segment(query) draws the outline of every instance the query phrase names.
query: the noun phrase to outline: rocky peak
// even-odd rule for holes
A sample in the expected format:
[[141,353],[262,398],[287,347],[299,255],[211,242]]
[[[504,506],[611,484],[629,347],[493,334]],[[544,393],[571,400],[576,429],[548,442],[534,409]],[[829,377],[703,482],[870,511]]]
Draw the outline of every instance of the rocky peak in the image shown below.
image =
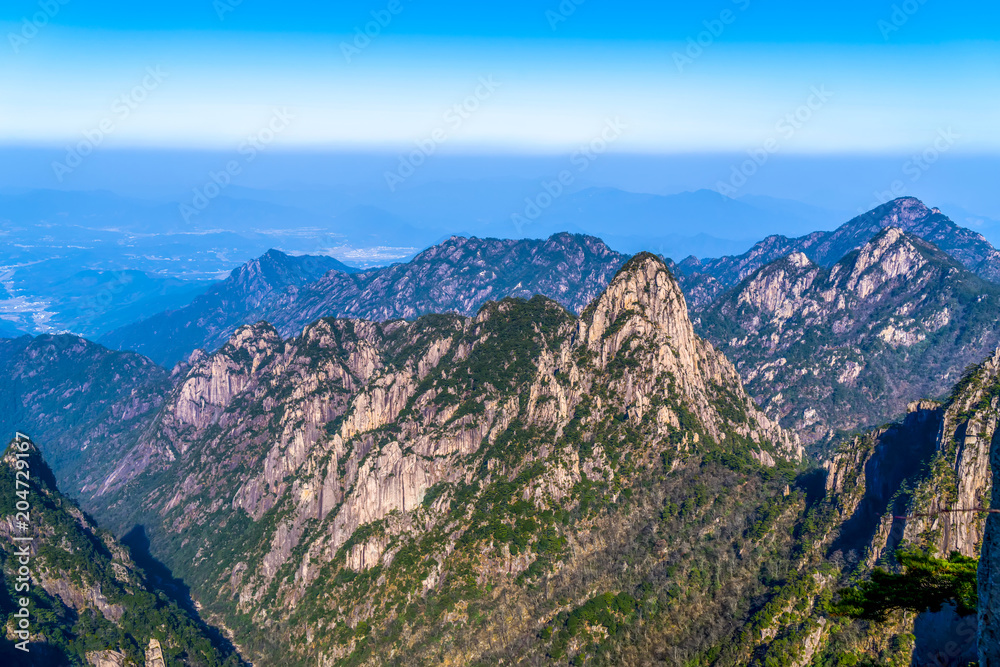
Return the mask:
[[883,284],[898,278],[912,278],[917,271],[927,263],[922,249],[918,247],[915,239],[896,227],[888,227],[859,249],[852,263],[842,262],[834,267],[830,278],[835,279],[842,275],[845,288],[855,293],[862,299],[866,298]]
[[330,270],[341,271],[350,269],[331,257],[306,255],[298,256],[291,256],[273,248],[259,258],[252,260],[233,270],[223,287],[237,298],[243,299],[253,308],[257,307],[265,296],[274,291],[280,291],[292,286],[301,286],[319,279]]
[[984,279],[1000,284],[1000,254],[981,234],[957,225],[938,209],[928,207],[915,197],[903,197],[879,206],[845,223],[833,231],[816,232],[797,238],[774,236],[766,238],[742,255],[703,260],[686,260],[679,266],[685,273],[684,290],[699,296],[694,304],[698,312],[710,305],[721,291],[716,287],[708,288],[706,284],[715,281],[724,288],[731,288],[762,267],[792,252],[802,252],[821,267],[832,267],[872,240],[887,228],[894,228],[932,244]]
[[228,343],[216,354],[195,359],[192,354],[192,365],[180,387],[174,410],[181,423],[203,428],[216,419],[221,411],[228,407],[235,397],[254,382],[261,368],[270,361],[283,344],[278,332],[265,321],[241,327],[235,332]]
[[236,330],[222,351],[232,353],[243,351],[254,355],[272,351],[282,340],[280,335],[276,329],[266,321],[260,321],[254,324],[242,326]]
[[787,256],[788,263],[793,267],[801,269],[807,268],[813,265],[813,263],[803,252],[794,252]]
[[929,217],[941,211],[927,207],[922,201],[914,197],[907,196],[896,199],[879,206],[847,223],[856,228],[868,227],[873,230],[879,230],[889,227],[895,227],[905,229],[913,229]]
[[737,303],[748,305],[763,312],[772,314],[780,320],[788,319],[796,312],[803,296],[812,286],[821,271],[804,253],[795,252],[764,267],[747,279],[739,293]]
[[694,334],[683,293],[663,260],[650,253],[643,252],[633,257],[620,269],[606,289],[586,310],[582,319],[588,323],[588,340],[593,341],[606,337],[609,329],[622,327],[627,319],[637,318],[645,321],[665,332],[678,343],[693,340]]
[[[1000,301],[1000,288],[973,275],[952,257],[917,236],[890,225],[828,269],[804,261],[802,253],[785,257],[759,269],[700,315],[700,332],[716,343],[739,368],[749,390],[773,417],[780,417],[783,425],[815,443],[831,437],[834,431],[872,427],[902,412],[907,403],[922,396],[936,396],[949,390],[967,364],[975,363],[1000,343],[1000,335],[991,324]],[[938,346],[920,345],[933,337]]]

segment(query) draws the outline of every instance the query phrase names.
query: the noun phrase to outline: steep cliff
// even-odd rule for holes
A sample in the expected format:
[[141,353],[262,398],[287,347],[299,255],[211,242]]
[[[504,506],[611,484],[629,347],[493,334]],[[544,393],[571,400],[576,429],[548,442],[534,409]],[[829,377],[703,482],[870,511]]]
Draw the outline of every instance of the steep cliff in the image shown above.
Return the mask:
[[[981,667],[995,667],[1000,664],[1000,515],[991,512],[986,520],[977,575],[979,603],[978,618],[978,656]],[[990,491],[991,508],[1000,508],[1000,440],[994,435],[989,454],[992,479],[992,487]]]
[[[217,354],[193,356],[190,368],[130,455],[91,494],[87,504],[122,528],[138,522],[147,526],[156,551],[189,582],[199,601],[236,631],[237,641],[265,656],[290,649],[299,663],[347,664],[374,660],[399,664],[489,662],[526,651],[534,656],[590,654],[604,643],[597,625],[582,634],[576,625],[551,630],[561,617],[611,588],[623,618],[639,619],[634,587],[665,559],[677,563],[686,578],[694,562],[683,557],[696,534],[720,532],[722,559],[741,579],[749,576],[730,549],[753,549],[745,525],[777,520],[774,508],[801,501],[782,497],[783,478],[802,453],[796,442],[763,415],[743,391],[733,365],[693,332],[682,293],[662,261],[646,253],[633,258],[578,318],[544,297],[488,302],[474,318],[447,315],[384,323],[327,319],[308,326],[300,336],[286,341],[267,323],[241,328]],[[718,632],[699,633],[709,617],[679,620],[678,635],[694,638],[690,653]],[[629,575],[621,580],[593,567],[605,561]],[[667,590],[646,591],[649,605]],[[701,489],[698,501],[685,498],[692,487]],[[290,635],[279,649],[268,638]],[[671,606],[671,618],[683,613],[679,600]],[[541,623],[551,634],[537,637]]]
[[826,270],[798,251],[753,273],[702,314],[700,329],[736,364],[750,392],[771,415],[808,442],[827,442],[837,433],[872,427],[903,412],[908,402],[921,397],[942,397],[961,376],[966,366],[979,361],[1000,343],[995,314],[1000,310],[1000,287],[976,277],[937,247],[891,226]]
[[[989,532],[984,540],[987,513],[976,510],[987,507],[994,488],[990,464],[1000,410],[1000,348],[980,365],[970,368],[944,404],[921,402],[912,404],[907,420],[850,441],[828,462],[827,501],[834,530],[829,548],[833,558],[848,564],[855,577],[864,576],[872,566],[896,567],[892,554],[901,547],[931,550],[942,556],[957,551],[967,556],[983,556],[980,567],[980,592],[986,592],[979,622],[988,626],[989,594]],[[877,647],[890,654],[893,640],[902,664],[964,665],[976,656],[975,618],[963,619],[946,610],[935,614],[901,615],[886,627],[842,623],[832,631],[830,646]],[[891,638],[912,637],[906,643]]]
[[241,665],[240,661],[224,641],[214,640],[207,627],[159,590],[133,561],[131,552],[56,489],[53,475],[31,441],[19,437],[7,447],[0,462],[0,551],[2,557],[0,619],[6,631],[0,642],[0,656],[6,664],[45,665],[145,665],[156,655],[163,665]]

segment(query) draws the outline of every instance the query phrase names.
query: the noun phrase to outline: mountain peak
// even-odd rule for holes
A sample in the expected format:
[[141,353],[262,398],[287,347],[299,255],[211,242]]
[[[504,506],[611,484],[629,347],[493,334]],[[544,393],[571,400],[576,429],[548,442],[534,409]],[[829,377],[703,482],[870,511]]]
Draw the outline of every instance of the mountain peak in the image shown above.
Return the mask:
[[844,271],[848,271],[845,286],[849,290],[857,293],[860,298],[864,299],[885,283],[899,278],[906,279],[912,278],[928,261],[925,255],[925,248],[919,247],[915,239],[897,227],[888,227],[859,248],[856,255],[850,255],[835,267],[830,276],[835,278]]
[[813,263],[808,257],[808,256],[801,252],[793,252],[786,257],[786,261],[793,266],[800,269],[809,267],[813,265]]
[[901,197],[881,205],[847,223],[851,227],[879,227],[883,228],[893,226],[908,230],[934,214],[934,210],[928,207],[920,199],[909,197]]
[[[583,319],[589,328],[587,335],[590,341],[601,341],[617,332],[645,330],[652,326],[668,334],[677,344],[684,345],[695,337],[689,317],[686,302],[680,287],[663,260],[649,252],[641,252],[633,257],[621,267],[606,289],[585,311]],[[629,325],[629,320],[637,321]]]

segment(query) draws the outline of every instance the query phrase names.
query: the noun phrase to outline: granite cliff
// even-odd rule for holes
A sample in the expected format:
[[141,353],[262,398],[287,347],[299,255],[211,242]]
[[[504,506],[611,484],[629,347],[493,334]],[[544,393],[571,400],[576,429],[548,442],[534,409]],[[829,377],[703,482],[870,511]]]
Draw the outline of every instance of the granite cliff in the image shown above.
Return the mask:
[[839,434],[872,427],[902,413],[910,401],[924,397],[942,398],[962,375],[966,367],[981,360],[1000,343],[996,314],[1000,308],[1000,287],[979,278],[941,250],[911,234],[890,226],[829,268],[820,267],[799,251],[757,270],[701,314],[699,329],[735,363],[749,391],[769,414],[810,443],[828,443]]

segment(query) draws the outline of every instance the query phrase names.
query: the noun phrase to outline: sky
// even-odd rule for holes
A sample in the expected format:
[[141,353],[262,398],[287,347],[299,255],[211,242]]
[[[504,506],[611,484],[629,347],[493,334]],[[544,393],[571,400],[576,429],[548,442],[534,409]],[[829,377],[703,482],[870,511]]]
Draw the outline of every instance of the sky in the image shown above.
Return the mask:
[[675,3],[592,0],[509,1],[479,3],[407,0],[294,3],[253,0],[180,0],[170,3],[70,0],[6,0],[0,8],[0,145],[64,147],[90,143],[100,147],[238,150],[248,143],[300,150],[403,150],[422,147],[425,152],[559,153],[590,145],[626,153],[670,153],[897,154],[927,150],[947,134],[954,153],[993,155],[1000,150],[1000,67],[996,27],[1000,9],[993,3],[929,0],[816,3],[746,0]]

